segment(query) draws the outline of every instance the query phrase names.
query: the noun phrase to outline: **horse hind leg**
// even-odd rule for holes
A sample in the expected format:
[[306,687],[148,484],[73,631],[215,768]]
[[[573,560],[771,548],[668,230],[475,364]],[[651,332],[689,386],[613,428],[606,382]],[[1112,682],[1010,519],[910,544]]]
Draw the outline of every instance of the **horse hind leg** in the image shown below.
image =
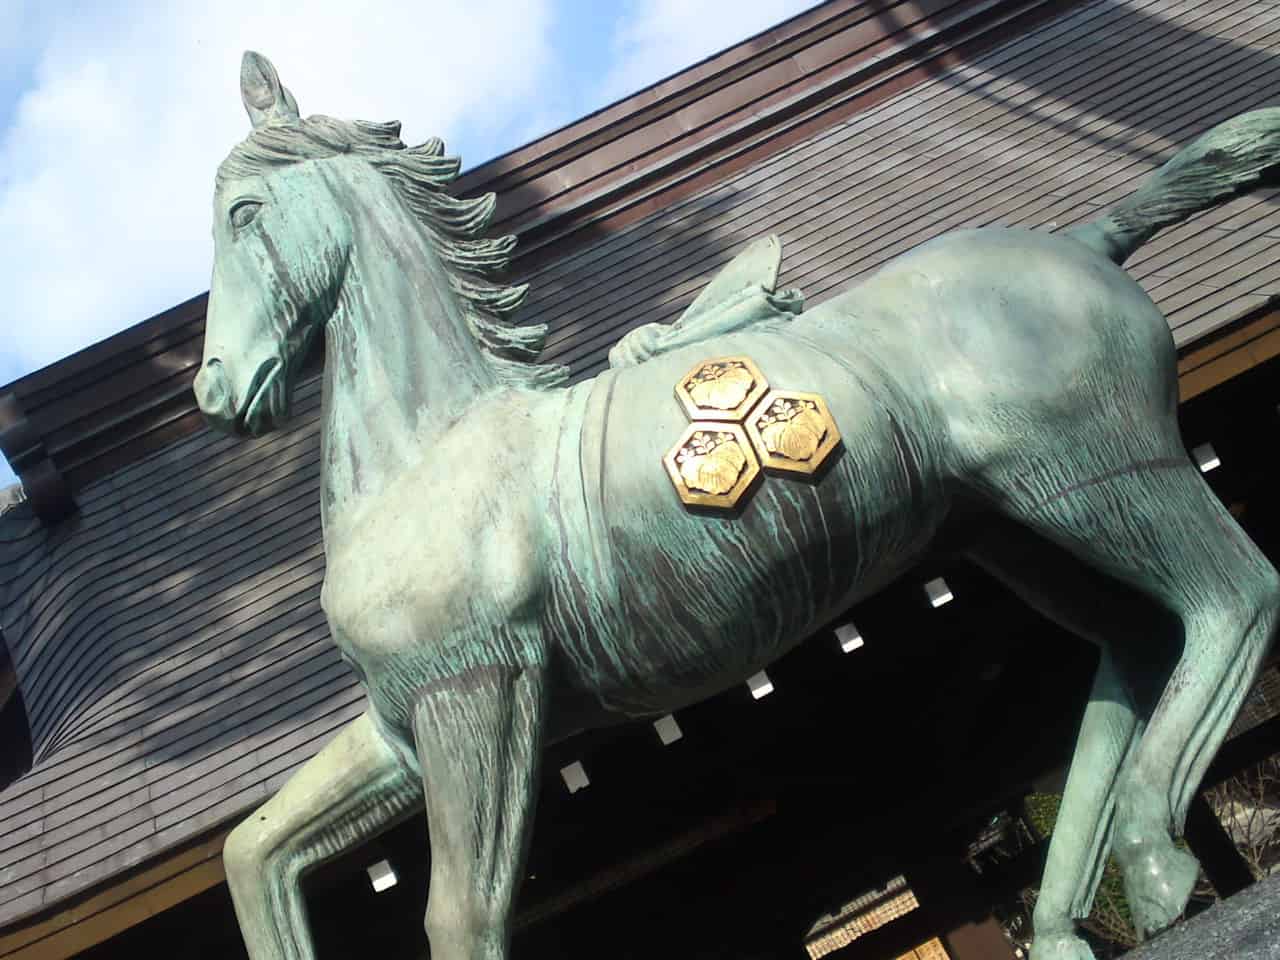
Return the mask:
[[[1114,816],[1116,783],[1145,726],[1145,713],[1112,652],[1130,645],[1131,638],[1155,631],[1169,633],[1171,624],[1157,611],[1133,604],[1134,595],[1023,527],[993,517],[983,539],[966,551],[971,560],[1048,619],[1100,648],[1099,664],[1081,724],[1034,911],[1035,940],[1031,960],[1094,960],[1090,949],[1077,934],[1074,921],[1088,916],[1102,874]],[[1165,659],[1170,659],[1172,645],[1166,644]]]
[[[1078,435],[1057,436],[1043,445],[1021,443],[1020,455],[974,477],[1002,511],[1068,551],[1078,559],[1141,592],[1177,618],[1183,645],[1140,739],[1127,761],[1116,790],[1112,848],[1124,874],[1126,895],[1139,937],[1146,937],[1169,926],[1184,910],[1199,871],[1195,858],[1175,847],[1170,834],[1182,832],[1189,803],[1241,704],[1280,621],[1280,576],[1224,509],[1187,456],[1170,421],[1158,435],[1136,435],[1131,425],[1095,420],[1083,425]],[[1101,468],[1099,451],[1144,450],[1149,455],[1118,470]],[[1132,637],[1118,656],[1139,665],[1152,638]]]

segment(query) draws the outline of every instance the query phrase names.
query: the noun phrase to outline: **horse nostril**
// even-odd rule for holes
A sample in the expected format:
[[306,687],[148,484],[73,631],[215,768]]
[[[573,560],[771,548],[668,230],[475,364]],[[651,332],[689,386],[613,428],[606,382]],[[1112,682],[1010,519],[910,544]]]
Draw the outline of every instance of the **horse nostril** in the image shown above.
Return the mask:
[[229,419],[233,405],[228,379],[224,371],[222,361],[217,358],[210,358],[197,373],[193,387],[199,408],[208,416],[216,418]]

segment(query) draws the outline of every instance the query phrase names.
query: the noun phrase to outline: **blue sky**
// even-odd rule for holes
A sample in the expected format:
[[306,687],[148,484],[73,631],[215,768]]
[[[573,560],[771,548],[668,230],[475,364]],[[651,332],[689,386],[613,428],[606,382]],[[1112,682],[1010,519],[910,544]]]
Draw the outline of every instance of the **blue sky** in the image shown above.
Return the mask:
[[[237,96],[240,52],[252,47],[272,59],[304,112],[401,122],[408,143],[439,135],[469,168],[661,79],[816,4],[811,0],[404,0],[314,0],[306,5],[265,0],[223,0],[218,3],[0,0],[0,232],[0,284],[8,299],[0,328],[0,384],[8,383],[207,289],[211,262],[209,211],[213,172],[227,149],[249,129]],[[0,487],[14,478],[0,458]]]

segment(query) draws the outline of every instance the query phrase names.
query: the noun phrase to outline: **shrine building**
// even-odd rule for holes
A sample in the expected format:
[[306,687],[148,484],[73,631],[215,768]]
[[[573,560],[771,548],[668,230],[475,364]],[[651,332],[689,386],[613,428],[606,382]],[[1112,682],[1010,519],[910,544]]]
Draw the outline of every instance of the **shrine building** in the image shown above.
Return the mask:
[[[324,570],[319,508],[319,356],[302,375],[287,428],[251,443],[210,431],[197,410],[191,384],[201,359],[207,296],[202,294],[0,389],[0,448],[22,482],[0,502],[0,960],[99,960],[163,954],[205,960],[246,957],[226,888],[224,837],[365,706],[364,692],[333,646],[318,599]],[[815,305],[917,244],[956,228],[1001,225],[1057,230],[1092,219],[1200,133],[1242,111],[1280,103],[1280,24],[1273,4],[1240,0],[831,0],[608,107],[462,174],[457,195],[498,194],[492,234],[518,236],[510,277],[532,287],[518,320],[550,324],[543,361],[568,365],[575,383],[605,370],[609,348],[637,325],[677,318],[722,265],[754,239],[774,232],[784,246],[779,282]],[[1098,654],[1031,611],[965,559],[963,524],[905,577],[829,624],[759,676],[677,715],[581,735],[546,751],[534,838],[513,941],[513,957],[832,958],[839,960],[999,960],[1021,956],[1030,934],[1016,904],[1038,882],[1046,841],[1033,800],[1059,792]],[[1280,201],[1264,189],[1161,234],[1125,266],[1167,316],[1177,348],[1183,440],[1213,489],[1273,562],[1280,561],[1276,434],[1280,427]],[[421,958],[429,855],[424,817],[418,813],[366,846],[318,868],[304,883],[318,957]],[[1205,782],[1206,789],[1271,754],[1280,740],[1280,680],[1275,654]],[[1186,837],[1220,896],[1254,880],[1204,798],[1193,809]]]

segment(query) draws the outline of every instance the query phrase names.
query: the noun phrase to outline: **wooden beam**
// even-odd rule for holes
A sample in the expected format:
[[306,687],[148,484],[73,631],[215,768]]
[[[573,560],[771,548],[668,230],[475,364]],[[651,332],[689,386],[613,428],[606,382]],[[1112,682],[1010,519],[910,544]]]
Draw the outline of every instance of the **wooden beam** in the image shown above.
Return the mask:
[[517,934],[535,925],[546,921],[582,903],[588,902],[651,874],[707,844],[742,831],[776,814],[776,802],[771,799],[705,821],[653,849],[599,871],[560,893],[519,913],[513,923],[513,933]]
[[1185,402],[1271,359],[1280,354],[1280,309],[1269,308],[1264,311],[1249,314],[1178,356],[1179,402]]
[[1192,853],[1197,857],[1205,874],[1221,898],[1227,898],[1245,889],[1254,882],[1253,874],[1202,792],[1198,792],[1192,800],[1185,824],[1184,837]]
[[1222,745],[1205,775],[1201,788],[1205,789],[1216,786],[1247,767],[1260,762],[1276,752],[1276,746],[1280,741],[1280,713],[1260,724],[1237,735]]
[[27,921],[0,934],[0,957],[4,960],[65,960],[135,925],[225,881],[222,854],[223,842],[239,818],[195,843],[187,845],[115,882],[110,886],[42,918]]

